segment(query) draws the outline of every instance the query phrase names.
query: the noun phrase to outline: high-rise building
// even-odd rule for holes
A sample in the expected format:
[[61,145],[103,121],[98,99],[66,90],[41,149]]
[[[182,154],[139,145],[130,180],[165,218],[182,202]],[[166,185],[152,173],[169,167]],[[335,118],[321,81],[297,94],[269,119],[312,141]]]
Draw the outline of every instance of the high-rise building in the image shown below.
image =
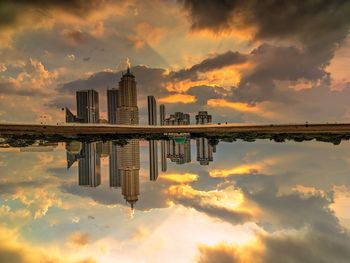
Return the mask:
[[165,109],[165,105],[161,104],[160,107],[160,125],[164,125],[165,118],[166,114]]
[[139,120],[138,112],[137,99],[137,93],[135,77],[130,71],[128,67],[127,73],[123,74],[121,79],[119,83],[119,103],[117,110],[117,124],[138,124]]
[[[155,140],[150,140],[149,143],[149,155],[150,175],[150,179],[151,181],[155,181],[158,177],[158,149],[157,141]],[[157,125],[157,116],[156,101],[154,97],[155,96],[149,96],[147,97],[148,101],[148,124],[151,125]]]
[[81,152],[81,156],[78,160],[79,181],[79,185],[81,186],[96,187],[100,185],[101,181],[101,174],[100,159],[96,151],[96,143],[94,142],[92,143],[83,143],[82,151]]
[[99,99],[98,92],[92,89],[90,90],[81,90],[76,92],[77,110],[77,117],[79,122],[88,123],[98,123],[99,121]]
[[195,116],[196,122],[196,124],[207,124],[212,122],[212,116],[207,114],[209,113],[206,111],[199,111],[197,115]]
[[116,124],[117,122],[117,109],[119,106],[119,90],[114,88],[110,89],[107,89],[107,99],[108,117],[108,123],[112,124]]
[[147,97],[148,103],[148,124],[151,125],[157,125],[157,112],[156,101],[154,96],[149,96]]
[[[117,166],[119,175],[121,179],[122,193],[125,199],[131,206],[133,208],[138,199],[140,193],[139,188],[140,153],[139,144],[139,140],[133,139],[128,141],[128,144],[121,146],[117,146]],[[137,102],[137,93],[135,77],[128,68],[126,73],[122,75],[122,77],[119,83],[118,103],[117,112],[117,124],[137,125],[139,121],[139,118]]]

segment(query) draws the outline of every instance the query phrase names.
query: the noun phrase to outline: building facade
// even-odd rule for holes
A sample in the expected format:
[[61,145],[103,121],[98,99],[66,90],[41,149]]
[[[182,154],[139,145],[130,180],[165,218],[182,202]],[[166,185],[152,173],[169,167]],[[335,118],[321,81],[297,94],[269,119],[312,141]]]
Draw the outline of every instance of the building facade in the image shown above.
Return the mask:
[[79,122],[86,123],[99,123],[99,97],[98,92],[92,89],[90,90],[81,90],[76,92],[77,112],[77,119]]
[[108,123],[111,124],[117,124],[117,109],[119,106],[119,90],[114,88],[110,89],[107,89],[107,101],[108,119]]
[[199,111],[197,115],[195,116],[196,122],[196,124],[207,124],[212,122],[212,116],[207,114],[209,113],[206,111]]

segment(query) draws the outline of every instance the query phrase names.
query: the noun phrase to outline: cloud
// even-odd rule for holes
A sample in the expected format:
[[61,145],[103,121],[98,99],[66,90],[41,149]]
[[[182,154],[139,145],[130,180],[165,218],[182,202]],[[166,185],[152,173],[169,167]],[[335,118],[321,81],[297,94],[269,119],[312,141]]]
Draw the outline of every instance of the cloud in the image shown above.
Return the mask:
[[65,42],[71,45],[78,45],[83,43],[86,41],[86,37],[82,31],[80,30],[74,29],[70,30],[68,29],[64,29],[63,31],[62,29],[61,35]]
[[78,247],[86,246],[90,241],[90,235],[87,233],[77,232],[73,232],[69,237],[69,241],[68,241],[70,245]]
[[274,1],[265,2],[255,0],[241,1],[229,1],[225,0],[213,1],[183,0],[184,9],[188,11],[193,30],[209,29],[214,32],[236,29],[241,30],[246,30],[252,26],[254,29],[254,38],[270,38],[297,37],[303,41],[308,41],[315,42],[321,40],[322,42],[324,35],[332,38],[346,34],[349,24],[350,6],[348,2],[339,0],[326,2],[309,0],[303,1],[296,1],[285,3]]
[[14,2],[9,0],[5,0],[0,2],[0,27],[9,26],[13,25],[19,20],[21,15],[25,15],[27,13],[31,13],[31,11],[35,11],[45,16],[45,12],[52,10],[57,10],[68,13],[72,15],[80,17],[84,17],[91,12],[101,7],[104,1],[100,0],[90,0],[86,1],[80,0],[65,1],[61,1],[29,0],[30,1],[21,0]]
[[193,81],[198,79],[198,73],[206,72],[217,69],[220,69],[227,66],[243,64],[247,61],[247,56],[238,52],[228,51],[226,53],[220,54],[215,55],[210,58],[205,59],[199,63],[194,65],[187,69],[183,69],[179,71],[170,73],[172,79],[177,81],[182,80],[189,79]]

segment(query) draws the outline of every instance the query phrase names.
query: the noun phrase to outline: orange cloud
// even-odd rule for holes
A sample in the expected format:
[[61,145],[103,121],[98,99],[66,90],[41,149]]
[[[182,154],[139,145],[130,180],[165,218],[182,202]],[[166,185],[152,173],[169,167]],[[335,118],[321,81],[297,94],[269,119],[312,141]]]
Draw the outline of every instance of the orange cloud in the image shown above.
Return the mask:
[[196,174],[187,173],[181,174],[177,174],[173,173],[175,174],[166,174],[161,176],[161,178],[166,180],[178,183],[190,183],[198,180],[198,175]]
[[195,96],[193,96],[191,95],[178,93],[178,94],[171,95],[166,97],[162,98],[159,99],[159,102],[164,103],[192,103],[196,101]]
[[74,232],[76,233],[72,233],[69,237],[69,244],[73,246],[79,247],[87,245],[90,241],[90,235],[88,233]]
[[267,111],[262,105],[264,104],[260,104],[250,105],[246,103],[238,102],[231,102],[224,99],[209,99],[207,103],[209,106],[216,107],[224,107],[233,109],[239,112],[253,114],[261,116],[268,118],[276,118],[277,114],[273,112]]

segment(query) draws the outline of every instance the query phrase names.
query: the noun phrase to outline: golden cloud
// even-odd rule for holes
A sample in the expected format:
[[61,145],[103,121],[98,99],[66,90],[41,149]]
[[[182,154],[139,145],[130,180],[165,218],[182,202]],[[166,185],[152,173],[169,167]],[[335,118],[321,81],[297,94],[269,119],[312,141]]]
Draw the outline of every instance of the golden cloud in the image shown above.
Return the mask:
[[186,94],[179,93],[177,94],[176,94],[161,98],[159,100],[160,103],[183,103],[187,104],[188,103],[192,103],[196,101],[195,96],[190,95]]
[[172,173],[173,174],[168,173],[161,176],[161,178],[166,180],[178,183],[190,183],[198,180],[198,175],[196,174],[186,173],[182,174]]

